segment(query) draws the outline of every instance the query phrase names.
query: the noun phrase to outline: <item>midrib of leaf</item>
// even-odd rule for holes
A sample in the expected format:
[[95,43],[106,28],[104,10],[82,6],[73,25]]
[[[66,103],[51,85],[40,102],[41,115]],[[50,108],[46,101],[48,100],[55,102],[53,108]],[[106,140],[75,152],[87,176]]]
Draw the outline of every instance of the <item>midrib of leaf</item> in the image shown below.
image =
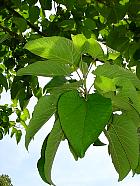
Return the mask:
[[[87,102],[86,102],[85,106],[86,110],[85,108],[86,111],[84,120],[83,124],[83,128],[82,141],[82,145],[84,148],[85,144],[84,142],[85,136],[84,138],[85,134],[85,130],[86,124],[85,126],[87,115]],[[84,154],[84,153],[81,154],[83,158]]]

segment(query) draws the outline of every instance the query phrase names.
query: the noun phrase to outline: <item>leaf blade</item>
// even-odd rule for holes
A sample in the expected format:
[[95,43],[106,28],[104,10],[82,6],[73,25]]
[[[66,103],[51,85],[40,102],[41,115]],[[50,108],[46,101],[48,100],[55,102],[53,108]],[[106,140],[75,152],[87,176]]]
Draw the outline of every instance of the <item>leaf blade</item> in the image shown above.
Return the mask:
[[[79,157],[83,157],[88,147],[93,143],[94,143],[102,131],[110,117],[112,111],[112,107],[110,99],[105,98],[100,95],[97,94],[89,95],[88,101],[84,100],[84,98],[79,96],[78,92],[76,91],[69,91],[61,96],[58,103],[58,113],[59,115],[62,128],[72,147],[75,152]],[[104,113],[102,115],[102,117],[100,113]]]
[[37,104],[34,109],[33,116],[31,119],[27,128],[25,139],[25,146],[28,150],[28,146],[31,140],[38,131],[45,123],[46,122],[49,120],[56,110],[56,106],[58,98],[56,95],[56,97],[53,95],[49,95],[51,96],[44,96],[40,98]]
[[[120,115],[119,117],[119,115],[115,117],[114,122],[110,127],[107,133],[107,135],[109,142],[109,147],[112,159],[113,165],[114,163],[115,168],[119,175],[119,181],[123,180],[127,175],[131,169],[134,171],[138,164],[139,150],[139,146],[137,132],[136,128],[133,122],[133,121],[125,116]],[[128,124],[129,122],[129,126]]]
[[64,76],[69,75],[72,71],[71,67],[69,65],[65,64],[57,63],[56,61],[48,60],[46,61],[38,61],[32,64],[27,66],[27,67],[22,68],[17,72],[17,76],[27,75],[42,76],[50,77],[57,76]]
[[40,56],[44,58],[51,59],[60,63],[69,64],[73,64],[77,61],[80,60],[80,55],[74,46],[71,40],[67,39],[63,37],[57,36],[53,36],[51,37],[47,37],[41,38],[28,42],[25,47],[27,49],[33,53]]

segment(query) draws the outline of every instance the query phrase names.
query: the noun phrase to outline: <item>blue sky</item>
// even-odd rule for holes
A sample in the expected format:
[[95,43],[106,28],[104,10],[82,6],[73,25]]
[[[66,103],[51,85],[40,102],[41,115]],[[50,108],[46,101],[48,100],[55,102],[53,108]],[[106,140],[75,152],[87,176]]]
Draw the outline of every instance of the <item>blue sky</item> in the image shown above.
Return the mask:
[[[133,179],[130,173],[127,178],[122,182],[118,182],[118,176],[114,168],[110,158],[107,151],[107,146],[101,147],[95,147],[91,146],[88,150],[85,157],[77,162],[73,158],[69,151],[67,145],[67,141],[62,142],[58,150],[54,163],[52,172],[52,176],[54,183],[58,186],[140,186],[140,176],[136,175]],[[37,170],[36,164],[40,156],[40,152],[43,141],[46,136],[51,129],[53,122],[53,118],[48,121],[36,135],[34,141],[32,141],[29,148],[29,152],[26,151],[24,144],[24,135],[21,141],[17,146],[15,138],[11,139],[8,135],[2,140],[0,142],[0,174],[8,174],[11,178],[14,186],[48,186],[48,184],[44,183],[40,177]],[[9,103],[10,99],[9,94],[3,94],[0,103],[1,104]],[[36,100],[32,99],[28,107],[32,113]],[[41,86],[43,86],[47,82],[40,78]],[[102,139],[105,138],[101,135]]]

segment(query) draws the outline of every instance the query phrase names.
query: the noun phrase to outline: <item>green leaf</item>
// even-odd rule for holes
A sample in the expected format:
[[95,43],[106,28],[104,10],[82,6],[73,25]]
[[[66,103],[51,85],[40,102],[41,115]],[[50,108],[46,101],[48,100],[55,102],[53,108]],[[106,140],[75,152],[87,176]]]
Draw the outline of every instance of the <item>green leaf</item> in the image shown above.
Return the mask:
[[0,44],[1,44],[5,41],[10,38],[10,36],[7,32],[7,34],[0,35]]
[[98,89],[102,90],[103,94],[104,93],[112,91],[115,91],[116,89],[115,83],[114,79],[111,79],[107,77],[101,76],[97,76],[95,80],[95,83],[94,84],[96,89],[98,90]]
[[108,63],[103,64],[105,65],[98,66],[96,70],[93,72],[95,75],[108,77],[109,78],[116,78],[120,77],[121,78],[125,78],[131,81],[136,88],[140,89],[140,81],[136,76],[136,75],[129,70],[119,66],[115,64],[113,65],[112,65]]
[[100,141],[99,137],[94,143],[93,146],[105,146],[106,144],[101,141]]
[[68,20],[65,20],[60,23],[60,28],[61,26],[64,30],[65,31],[75,30],[75,26],[76,24],[74,20],[72,19]]
[[0,75],[0,86],[1,84],[4,88],[5,87],[6,92],[8,90],[8,86],[7,79],[1,72]]
[[80,81],[78,81],[71,83],[66,83],[59,87],[55,87],[51,89],[53,90],[50,90],[50,93],[57,94],[59,94],[57,93],[61,94],[68,91],[73,90],[77,90],[80,86],[81,88],[82,83],[81,79]]
[[27,23],[25,19],[18,17],[14,17],[14,21],[13,21],[21,32],[22,32],[26,31],[27,27]]
[[32,64],[27,66],[27,67],[22,68],[17,72],[17,76],[27,75],[42,76],[50,77],[57,76],[61,76],[65,75],[64,76],[68,75],[72,72],[72,68],[67,64],[57,63],[57,61],[48,60],[46,61],[38,61]]
[[53,36],[51,37],[47,37],[41,38],[28,42],[25,47],[27,49],[33,53],[44,58],[50,59],[57,62],[63,64],[61,63],[73,64],[80,60],[80,55],[78,51],[75,48],[71,40],[67,39],[63,37],[57,36]]
[[83,26],[87,28],[86,29],[94,30],[96,28],[96,24],[95,21],[91,20],[93,19],[87,18],[83,21]]
[[38,171],[41,177],[44,182],[48,183],[47,179],[46,179],[44,171],[45,157],[45,153],[48,139],[49,135],[45,138],[45,139],[42,146],[41,152],[41,156],[37,163],[37,165]]
[[111,124],[107,133],[107,135],[109,142],[109,146],[110,152],[112,159],[113,165],[114,163],[115,168],[119,175],[119,181],[123,180],[127,175],[131,169],[134,170],[135,170],[138,164],[139,152],[139,143],[138,139],[137,130],[133,121],[134,120],[132,120],[124,115],[115,115],[113,119],[113,123]]
[[136,89],[130,80],[122,77],[123,78],[120,78],[116,79],[116,85],[122,87],[118,89],[118,94],[117,92],[118,96],[119,96],[123,97],[126,102],[131,102],[129,103],[133,106],[132,107],[136,109],[139,113],[140,115],[140,96],[136,90]]
[[99,42],[92,37],[89,39],[87,39],[84,35],[80,34],[77,35],[72,37],[73,42],[76,48],[77,47],[79,50],[80,48],[82,52],[83,48],[83,47],[86,41],[88,43],[88,47],[86,48],[85,53],[87,53],[92,56],[92,57],[96,59],[97,58],[101,60],[102,60],[106,57],[104,57],[104,53],[102,48]]
[[46,85],[45,84],[44,91],[47,90],[47,91],[52,89],[53,88],[59,87],[63,85],[63,84],[67,82],[66,78],[63,76],[55,76],[57,77],[53,77]]
[[80,97],[77,91],[69,91],[69,92],[62,94],[62,95],[59,100],[58,105],[58,113],[59,115],[62,128],[66,136],[74,151],[78,156],[82,158],[84,155],[87,149],[91,144],[95,142],[107,123],[110,117],[112,110],[111,100],[103,97],[100,95],[95,93],[88,96],[88,100],[87,101],[82,97]]
[[45,176],[49,184],[50,184],[54,185],[51,179],[51,171],[52,167],[56,152],[58,148],[60,143],[62,140],[64,136],[59,120],[56,120],[56,121],[52,130],[48,138],[47,143],[46,149],[45,152],[45,159],[44,170]]
[[58,148],[60,143],[62,140],[64,136],[63,132],[61,128],[59,120],[56,120],[54,125],[53,128],[50,133],[45,139],[42,146],[41,153],[41,157],[38,161],[37,165],[39,173],[42,179],[47,183],[54,185],[51,178],[51,173],[52,167],[56,152]]
[[134,172],[134,173],[139,174],[140,174],[140,155],[139,158],[139,162],[137,167],[135,171]]
[[32,23],[33,23],[39,19],[40,10],[38,6],[30,6],[29,9],[29,18]]
[[30,142],[34,136],[45,123],[49,120],[56,110],[57,101],[59,96],[49,95],[51,96],[45,96],[41,97],[37,103],[37,104],[34,109],[33,115],[27,128],[25,139],[25,145],[28,150],[28,146]]
[[21,130],[17,130],[15,134],[16,136],[17,145],[19,142],[20,142],[22,134],[22,131]]
[[72,154],[76,162],[78,160],[78,156],[77,155],[73,149],[70,143],[68,142],[69,147],[70,151]]
[[39,0],[40,4],[41,4],[41,8],[44,10],[51,10],[52,8],[52,0]]

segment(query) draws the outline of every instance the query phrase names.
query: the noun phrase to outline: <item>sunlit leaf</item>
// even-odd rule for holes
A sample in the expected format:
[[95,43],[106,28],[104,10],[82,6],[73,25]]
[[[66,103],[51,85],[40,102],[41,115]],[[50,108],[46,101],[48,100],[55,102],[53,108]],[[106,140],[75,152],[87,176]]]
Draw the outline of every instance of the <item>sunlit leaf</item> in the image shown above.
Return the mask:
[[28,67],[25,67],[21,69],[17,72],[17,76],[27,75],[42,76],[51,77],[56,76],[60,76],[65,75],[63,76],[69,75],[72,71],[71,67],[67,64],[58,63],[55,61],[48,60],[46,61],[39,61],[27,66]]
[[63,37],[55,36],[51,37],[47,37],[41,38],[28,42],[25,47],[27,49],[33,53],[44,58],[50,59],[59,63],[73,64],[80,60],[80,55],[79,53],[74,46],[71,40],[67,39]]
[[91,144],[95,142],[107,123],[110,117],[112,111],[112,107],[110,99],[105,98],[98,94],[93,94],[89,95],[87,101],[82,97],[81,98],[77,91],[70,91],[68,92],[63,94],[60,98],[58,104],[58,113],[59,115],[62,128],[72,147],[75,152],[78,156],[82,158],[84,155],[87,149]]

